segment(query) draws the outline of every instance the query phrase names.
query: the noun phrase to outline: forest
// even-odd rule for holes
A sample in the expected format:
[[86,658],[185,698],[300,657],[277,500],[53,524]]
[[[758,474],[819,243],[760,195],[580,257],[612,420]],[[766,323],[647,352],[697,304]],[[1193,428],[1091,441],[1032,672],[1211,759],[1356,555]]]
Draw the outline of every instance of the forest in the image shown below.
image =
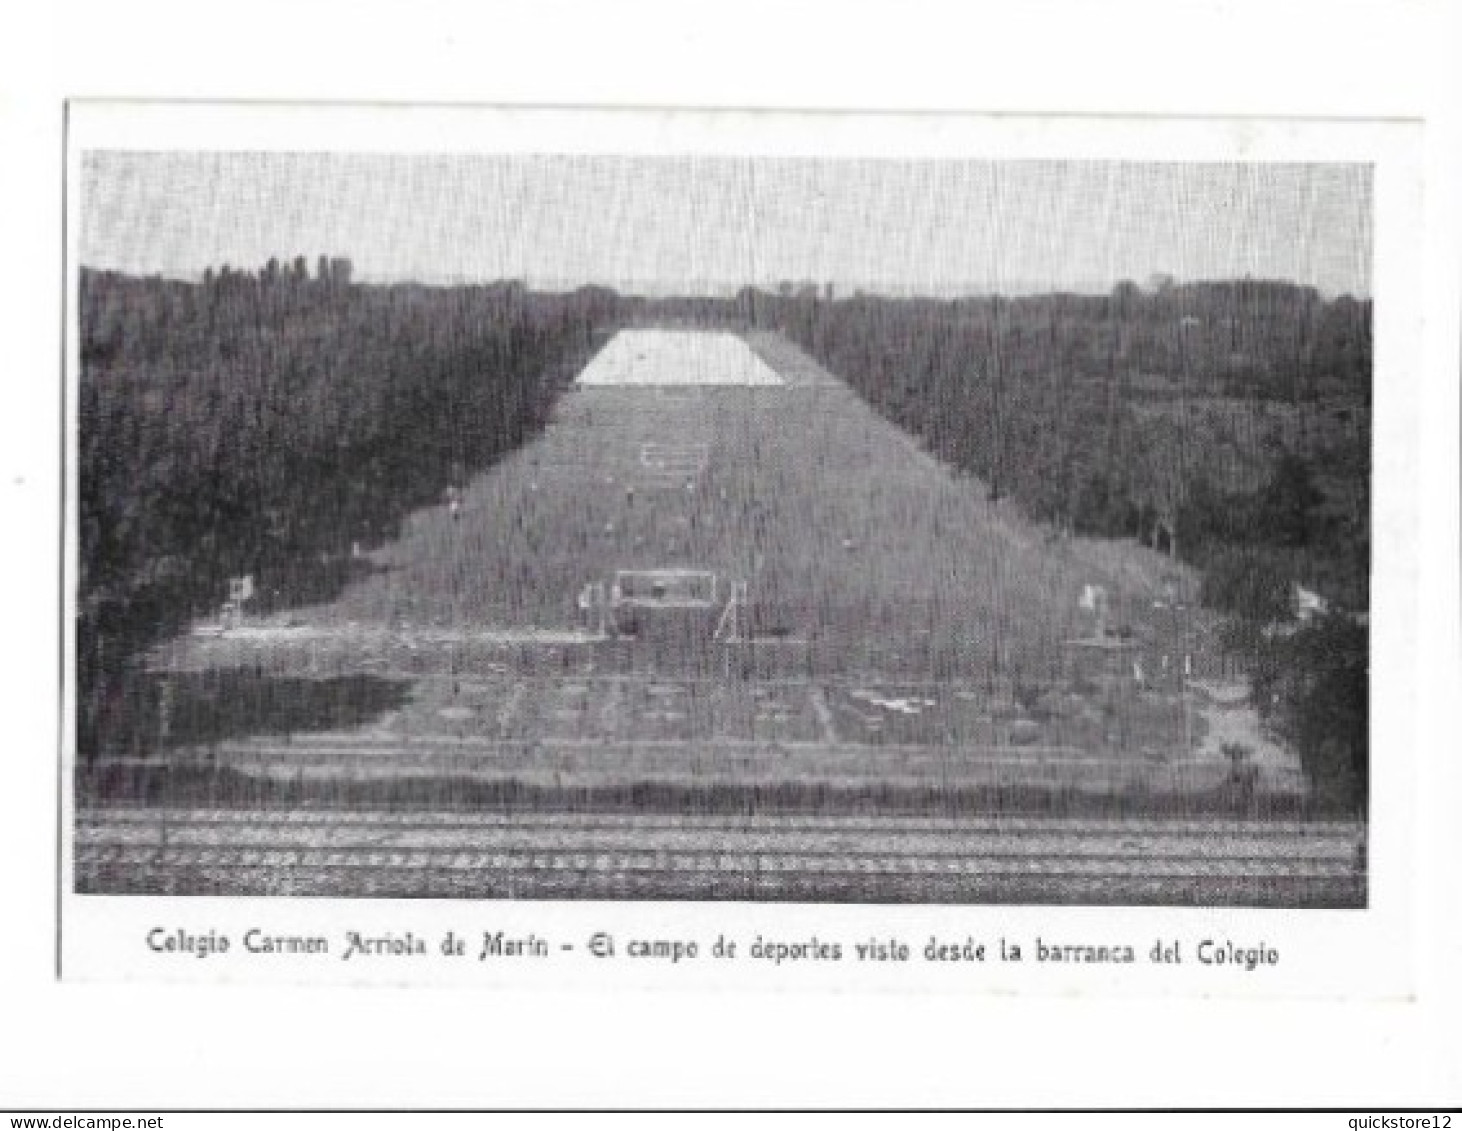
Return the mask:
[[230,578],[251,575],[260,610],[329,599],[368,564],[361,552],[391,537],[402,519],[521,444],[544,425],[555,396],[602,341],[603,294],[543,295],[512,283],[447,288],[353,285],[348,261],[322,258],[313,278],[303,257],[286,268],[274,260],[257,272],[210,270],[201,284],[83,270],[80,295],[78,667],[82,748],[116,680],[149,644],[224,603]]
[[1048,295],[1011,299],[891,300],[867,296],[833,302],[744,291],[738,301],[750,322],[786,332],[892,419],[917,435],[936,456],[981,478],[995,496],[1012,495],[1033,517],[1079,533],[1155,541],[1199,565],[1238,542],[1285,552],[1295,579],[1323,588],[1348,609],[1364,609],[1368,519],[1370,368],[1369,304],[1346,298],[1326,301],[1314,290],[1285,283],[1180,284],[1152,294],[1122,283],[1108,296]]

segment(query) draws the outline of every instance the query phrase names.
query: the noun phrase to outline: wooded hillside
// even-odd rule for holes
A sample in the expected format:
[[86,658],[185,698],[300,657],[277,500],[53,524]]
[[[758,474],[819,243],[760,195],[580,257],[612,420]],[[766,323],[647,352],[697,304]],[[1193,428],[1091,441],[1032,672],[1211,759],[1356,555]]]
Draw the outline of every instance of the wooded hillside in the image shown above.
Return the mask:
[[143,645],[225,600],[229,577],[253,574],[261,608],[327,599],[364,565],[355,551],[390,537],[403,516],[521,444],[544,425],[555,396],[599,342],[595,325],[606,320],[603,295],[547,296],[514,284],[445,288],[351,285],[346,262],[326,259],[312,279],[302,258],[289,270],[272,263],[256,274],[225,270],[197,284],[82,271],[80,301],[79,662],[82,688],[97,689],[102,675],[127,663]]

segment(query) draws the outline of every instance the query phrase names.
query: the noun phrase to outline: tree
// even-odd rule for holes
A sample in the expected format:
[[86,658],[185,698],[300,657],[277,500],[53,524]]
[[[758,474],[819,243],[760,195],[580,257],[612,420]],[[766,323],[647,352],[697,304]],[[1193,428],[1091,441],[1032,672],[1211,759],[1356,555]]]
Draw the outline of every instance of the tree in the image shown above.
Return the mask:
[[[442,487],[508,453],[541,427],[569,371],[563,361],[584,343],[584,314],[570,297],[533,295],[517,286],[486,296],[479,287],[430,291],[356,285],[319,303],[305,287],[280,287],[267,302],[252,301],[250,276],[224,267],[207,299],[206,320],[191,297],[202,289],[166,280],[113,277],[83,269],[80,286],[79,491],[78,665],[82,676],[78,714],[84,751],[125,746],[128,713],[119,689],[132,678],[146,682],[140,661],[148,645],[198,613],[216,610],[230,575],[256,573],[260,590],[280,605],[326,599],[348,581],[351,541],[384,536],[409,512],[440,497]],[[618,309],[608,291],[606,318]],[[294,270],[308,278],[302,256]]]
[[1293,453],[1287,453],[1279,459],[1269,480],[1258,500],[1256,533],[1260,540],[1287,547],[1302,547],[1308,545],[1316,535],[1317,521],[1314,511],[1325,498],[1314,483],[1310,466],[1303,458]]
[[1198,472],[1191,477],[1185,494],[1174,509],[1174,529],[1172,533],[1187,555],[1202,555],[1208,548],[1235,540],[1239,523],[1235,521],[1235,501],[1232,496],[1219,490],[1207,475]]
[[1366,627],[1344,613],[1329,613],[1289,636],[1269,639],[1258,646],[1253,677],[1255,702],[1293,744],[1319,800],[1353,811],[1365,809],[1368,799],[1369,759],[1369,641]]
[[1132,317],[1136,312],[1141,300],[1141,289],[1135,282],[1128,280],[1122,280],[1114,286],[1111,297],[1115,315],[1120,319],[1126,319]]
[[1294,617],[1294,591],[1289,574],[1272,556],[1258,549],[1224,551],[1212,561],[1205,573],[1202,585],[1202,601],[1209,606],[1232,614],[1250,626],[1262,626],[1288,621]]
[[1083,482],[1077,490],[1074,511],[1071,517],[1075,529],[1078,533],[1120,537],[1130,533],[1136,516],[1136,510],[1130,501],[1105,473],[1097,472]]

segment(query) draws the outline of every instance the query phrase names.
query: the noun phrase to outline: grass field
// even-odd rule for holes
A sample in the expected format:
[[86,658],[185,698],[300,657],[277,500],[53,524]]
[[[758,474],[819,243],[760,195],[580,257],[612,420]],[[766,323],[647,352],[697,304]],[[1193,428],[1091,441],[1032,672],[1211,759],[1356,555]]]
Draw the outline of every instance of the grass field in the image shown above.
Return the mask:
[[[843,386],[779,343],[786,385],[715,384],[718,375],[696,377],[692,385],[577,385],[561,399],[547,433],[465,487],[456,515],[444,504],[411,517],[400,539],[372,555],[375,571],[330,605],[293,611],[296,624],[511,630],[574,628],[579,589],[627,568],[694,567],[747,583],[750,603],[787,632],[826,647],[839,671],[928,676],[947,671],[982,674],[995,670],[1050,676],[1062,667],[1063,641],[1090,631],[1077,599],[1090,582],[1107,586],[1119,619],[1139,633],[1180,633],[1184,628],[1148,615],[1165,579],[1183,576],[1153,556],[1136,575],[1052,541],[1008,508],[989,503],[979,483],[957,478]],[[747,363],[723,350],[699,358],[734,368]]]
[[[954,474],[780,336],[634,331],[612,341],[560,401],[545,435],[465,486],[455,500],[414,514],[399,539],[371,555],[370,570],[333,602],[262,619],[223,634],[195,633],[160,649],[154,667],[170,698],[157,749],[128,751],[126,761],[146,769],[164,760],[250,776],[413,780],[437,774],[540,788],[611,790],[650,784],[731,789],[820,784],[840,790],[1008,787],[1170,795],[1222,791],[1231,769],[1217,739],[1245,741],[1259,756],[1257,789],[1291,798],[1305,791],[1292,757],[1260,737],[1251,712],[1216,714],[1182,692],[1181,656],[1204,658],[1205,623],[1182,605],[1192,580],[1165,559],[1134,546],[1054,539],[972,480]],[[611,639],[586,622],[577,595],[620,570],[671,567],[713,571],[723,585],[746,584],[742,626],[753,639],[713,642],[704,622],[656,641]],[[1077,598],[1087,585],[1104,585],[1129,641],[1120,649],[1072,649],[1093,627]]]

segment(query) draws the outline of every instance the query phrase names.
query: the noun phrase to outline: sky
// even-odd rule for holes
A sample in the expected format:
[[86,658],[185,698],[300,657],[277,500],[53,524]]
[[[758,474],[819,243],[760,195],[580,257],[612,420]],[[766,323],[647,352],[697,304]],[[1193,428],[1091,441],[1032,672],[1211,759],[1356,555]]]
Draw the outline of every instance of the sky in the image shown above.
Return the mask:
[[602,283],[635,294],[724,293],[745,284],[815,281],[846,290],[936,294],[1108,289],[1119,280],[1266,278],[1314,285],[1327,294],[1369,295],[1372,239],[1371,172],[1369,165],[697,157],[88,152],[82,170],[81,262],[84,266],[187,278],[224,264],[255,270],[271,257],[349,256],[358,281],[456,282],[519,279],[543,289]]

